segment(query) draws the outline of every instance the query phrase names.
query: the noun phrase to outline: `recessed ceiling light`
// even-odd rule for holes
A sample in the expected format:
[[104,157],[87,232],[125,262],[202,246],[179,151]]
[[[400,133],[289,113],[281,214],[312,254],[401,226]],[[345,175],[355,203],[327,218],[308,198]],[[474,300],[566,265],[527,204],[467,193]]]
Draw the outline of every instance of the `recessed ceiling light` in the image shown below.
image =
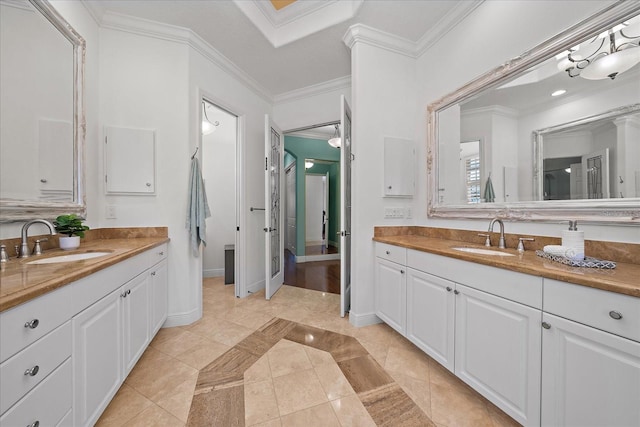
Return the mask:
[[562,89],[558,90],[556,90],[550,95],[554,97],[562,95],[566,93],[566,90]]

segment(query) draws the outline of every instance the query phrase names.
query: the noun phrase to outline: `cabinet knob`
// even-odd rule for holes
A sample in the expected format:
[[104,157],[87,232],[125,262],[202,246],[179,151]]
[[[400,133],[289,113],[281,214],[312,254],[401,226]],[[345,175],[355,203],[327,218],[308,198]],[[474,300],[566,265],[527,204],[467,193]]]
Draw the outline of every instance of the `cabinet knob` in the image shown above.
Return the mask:
[[551,325],[550,324],[546,322],[542,322],[542,327],[546,329],[550,329],[551,327]]
[[158,253],[160,254],[158,255],[163,256],[164,254],[164,252],[162,251]]
[[617,320],[623,319],[621,318],[623,317],[622,314],[620,312],[612,310],[612,311],[609,312],[609,316],[614,319]]
[[388,186],[388,189],[391,190],[392,188],[392,186]]
[[151,271],[151,276],[155,276],[156,274],[156,273],[154,270],[152,273]]
[[43,183],[47,183],[48,181],[47,179],[43,178],[39,180],[41,181],[39,182]]
[[125,290],[120,296],[124,298],[125,298],[129,295],[131,294],[131,290],[129,289],[130,290]]
[[25,369],[24,375],[27,376],[35,376],[39,371],[39,366],[37,365],[33,366],[33,367],[26,370]]
[[388,251],[387,249],[386,254],[389,255],[390,253],[389,249]]
[[39,320],[37,319],[33,319],[33,320],[26,322],[24,325],[25,328],[34,329],[39,325]]
[[447,292],[451,292],[452,290],[452,288],[448,286],[446,288]]
[[39,427],[40,424],[38,420],[28,425],[27,427]]
[[454,294],[457,295],[461,293],[457,290],[454,290]]
[[404,270],[400,270],[401,275],[402,274],[405,274],[405,271]]
[[147,182],[146,185],[147,187],[151,187],[151,183]]

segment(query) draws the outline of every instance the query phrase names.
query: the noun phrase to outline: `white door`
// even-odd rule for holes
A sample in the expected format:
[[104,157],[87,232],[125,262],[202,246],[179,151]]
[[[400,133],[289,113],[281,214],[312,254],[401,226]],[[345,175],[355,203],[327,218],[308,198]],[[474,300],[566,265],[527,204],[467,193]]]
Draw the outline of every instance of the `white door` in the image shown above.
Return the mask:
[[150,340],[149,335],[150,331],[149,320],[150,322],[149,285],[151,278],[150,274],[145,273],[138,276],[124,285],[123,298],[122,297],[124,321],[123,324],[124,376],[128,375],[131,370],[146,349]]
[[284,223],[282,212],[281,197],[283,193],[284,172],[283,167],[284,145],[283,135],[280,129],[270,120],[269,116],[265,114],[265,229],[265,261],[266,299],[270,299],[282,285],[284,280],[284,267],[283,250],[284,238],[283,227]]
[[305,222],[305,242],[306,246],[315,246],[323,244],[323,212],[325,203],[324,198],[324,175],[315,175],[307,174],[305,177]]
[[542,426],[611,426],[640,426],[640,343],[611,334],[558,317],[544,313],[542,372]]
[[343,94],[341,97],[341,118],[340,135],[341,139],[340,168],[340,181],[341,218],[340,245],[341,275],[340,280],[341,309],[339,309],[343,318],[350,309],[351,299],[351,177],[351,163],[352,159],[351,146],[351,111]]
[[399,264],[380,258],[376,258],[375,273],[375,303],[376,315],[386,323],[401,334],[405,336],[406,326],[406,306],[407,302],[406,293],[406,276],[405,267]]
[[329,245],[328,233],[329,227],[329,208],[330,210],[329,201],[329,172],[327,172],[324,178],[323,183],[323,201],[322,226],[322,243],[328,251]]

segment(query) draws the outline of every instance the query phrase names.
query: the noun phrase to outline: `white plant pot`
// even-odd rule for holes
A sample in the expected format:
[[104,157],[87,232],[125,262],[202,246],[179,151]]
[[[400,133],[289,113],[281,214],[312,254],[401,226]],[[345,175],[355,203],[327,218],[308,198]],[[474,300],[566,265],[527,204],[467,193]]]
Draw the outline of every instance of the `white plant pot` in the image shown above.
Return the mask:
[[78,248],[80,245],[80,237],[78,236],[68,236],[62,237],[63,236],[59,237],[59,245],[61,249],[65,250],[69,250]]

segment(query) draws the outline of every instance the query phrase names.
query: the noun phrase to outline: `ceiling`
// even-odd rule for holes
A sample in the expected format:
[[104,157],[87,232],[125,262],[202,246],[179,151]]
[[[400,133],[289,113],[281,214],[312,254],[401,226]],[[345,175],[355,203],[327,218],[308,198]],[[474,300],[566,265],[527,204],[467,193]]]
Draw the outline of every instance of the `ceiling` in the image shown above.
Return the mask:
[[[341,40],[350,26],[358,23],[395,35],[416,43],[440,23],[458,22],[452,15],[459,13],[464,16],[462,9],[480,1],[458,0],[351,0],[299,1],[275,10],[270,2],[242,0],[237,2],[256,3],[262,8],[268,7],[272,9],[272,15],[295,12],[298,5],[321,4],[313,10],[319,13],[318,20],[326,18],[328,9],[322,9],[322,3],[336,7],[351,3],[355,16],[300,38],[290,37],[286,44],[276,47],[242,10],[233,0],[83,0],[99,21],[105,13],[122,14],[191,29],[218,51],[255,80],[267,94],[274,96],[351,75],[350,51]],[[306,18],[311,12],[302,8],[297,17],[288,17],[289,21]],[[275,23],[274,28],[281,29],[283,23]]]

